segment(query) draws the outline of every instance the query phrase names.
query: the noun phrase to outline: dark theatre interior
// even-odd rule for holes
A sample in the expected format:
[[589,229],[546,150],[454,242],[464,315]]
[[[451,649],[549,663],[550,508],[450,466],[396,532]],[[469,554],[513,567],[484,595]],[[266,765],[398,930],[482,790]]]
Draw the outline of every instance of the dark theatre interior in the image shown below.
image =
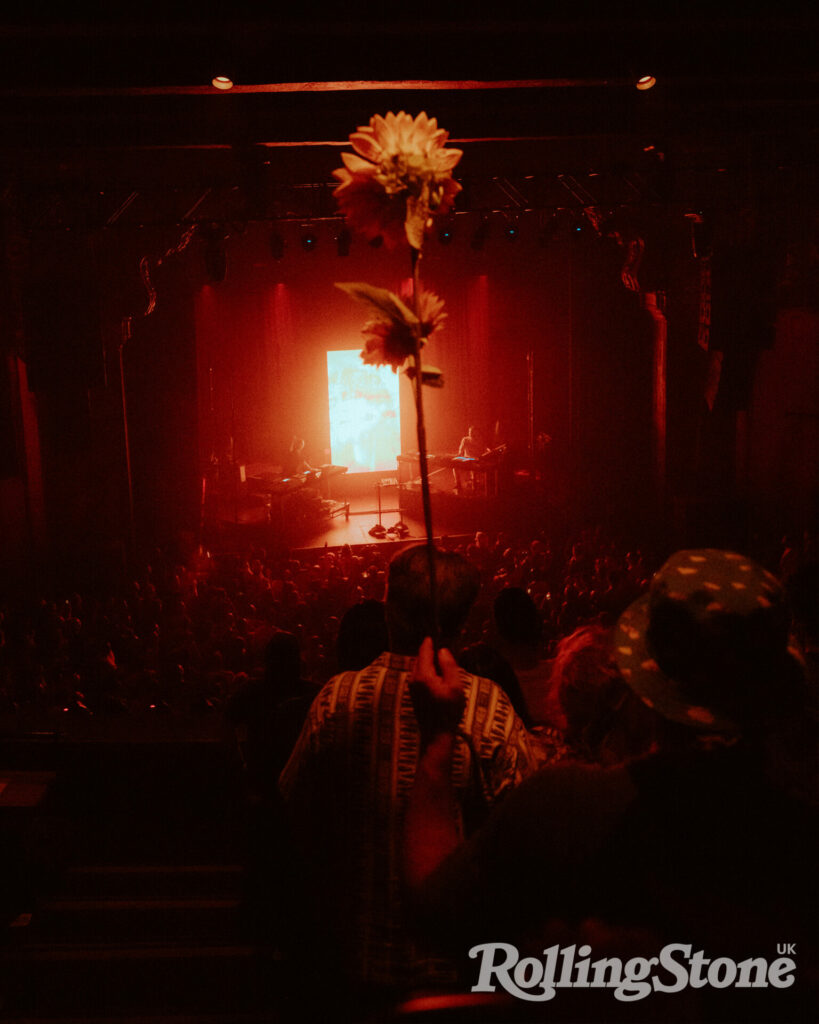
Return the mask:
[[[548,3],[517,9],[421,4],[307,8],[270,4],[6,5],[0,15],[0,266],[4,283],[0,327],[0,1017],[16,1024],[219,1024],[306,1021],[811,1021],[819,1019],[816,853],[819,206],[817,202],[817,11],[810,3],[715,3]],[[459,151],[453,208],[429,220],[414,285],[409,249],[350,229],[334,193],[350,135],[388,111],[433,117]],[[362,375],[364,309],[334,285],[363,281],[414,301],[419,284],[444,300],[447,318],[423,351],[445,383],[423,391],[428,493],[424,489],[413,385],[403,374]],[[439,556],[439,610],[474,586],[446,640],[459,663],[467,707],[456,737],[429,680],[408,688],[429,596],[399,623],[402,588],[431,562],[410,562],[429,524]],[[605,987],[573,988],[566,956],[656,957],[664,942],[691,943],[716,960],[703,981],[628,1002]],[[450,748],[436,794],[455,793],[461,832],[439,850],[415,763]],[[506,980],[478,992],[474,943],[507,942],[528,955]],[[543,967],[546,947],[560,948],[569,981],[546,1003],[519,995]],[[691,617],[669,641],[656,608],[664,600]],[[677,711],[640,688],[648,677],[673,690]],[[615,826],[609,819],[626,789],[634,805]],[[637,895],[635,864],[651,876],[651,897]],[[688,581],[707,569],[712,603]],[[648,592],[648,627],[631,617]],[[430,948],[445,967],[421,972]]]

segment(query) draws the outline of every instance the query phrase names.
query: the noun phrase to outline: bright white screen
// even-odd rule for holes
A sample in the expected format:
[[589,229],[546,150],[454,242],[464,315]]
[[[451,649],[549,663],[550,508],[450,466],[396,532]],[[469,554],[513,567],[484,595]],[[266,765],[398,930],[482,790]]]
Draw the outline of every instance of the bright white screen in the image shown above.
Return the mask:
[[400,452],[399,378],[389,367],[374,367],[362,363],[359,350],[327,351],[331,463],[347,466],[350,472],[396,470],[396,457]]

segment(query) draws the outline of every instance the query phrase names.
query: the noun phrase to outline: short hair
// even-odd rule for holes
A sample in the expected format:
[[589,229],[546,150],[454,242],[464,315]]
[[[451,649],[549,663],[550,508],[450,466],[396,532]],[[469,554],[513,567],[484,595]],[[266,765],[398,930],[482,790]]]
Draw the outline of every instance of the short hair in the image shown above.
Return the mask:
[[386,602],[386,610],[391,649],[397,653],[414,654],[424,637],[436,635],[442,643],[449,644],[457,638],[478,595],[480,587],[480,575],[476,567],[458,553],[433,549],[437,605],[437,630],[434,629],[432,602],[430,596],[430,548],[424,544],[404,549],[394,556],[389,565]]

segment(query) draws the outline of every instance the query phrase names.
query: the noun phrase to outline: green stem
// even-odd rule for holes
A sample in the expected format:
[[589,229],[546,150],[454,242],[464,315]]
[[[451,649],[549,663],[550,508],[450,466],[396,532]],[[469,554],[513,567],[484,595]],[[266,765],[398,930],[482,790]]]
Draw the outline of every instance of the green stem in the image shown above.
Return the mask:
[[[427,454],[426,433],[423,409],[423,385],[420,337],[416,334],[414,341],[414,349],[416,422],[423,511],[429,564],[430,598],[432,617],[432,636],[434,648],[438,649],[439,633],[437,587],[435,567],[435,553],[431,506]],[[419,309],[420,283],[419,264],[421,256],[421,251],[412,247],[413,295],[413,309],[420,320]]]

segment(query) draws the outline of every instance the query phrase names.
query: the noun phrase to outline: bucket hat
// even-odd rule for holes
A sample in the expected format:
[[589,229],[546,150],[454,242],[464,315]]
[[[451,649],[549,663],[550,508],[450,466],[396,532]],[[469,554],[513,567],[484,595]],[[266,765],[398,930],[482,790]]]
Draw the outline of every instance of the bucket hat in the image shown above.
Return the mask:
[[747,557],[736,552],[716,549],[694,549],[675,552],[653,576],[648,590],[622,614],[615,629],[614,656],[624,680],[646,705],[669,719],[706,731],[735,733],[764,718],[773,705],[776,682],[799,670],[798,659],[788,646],[790,617],[785,591],[775,576]]

